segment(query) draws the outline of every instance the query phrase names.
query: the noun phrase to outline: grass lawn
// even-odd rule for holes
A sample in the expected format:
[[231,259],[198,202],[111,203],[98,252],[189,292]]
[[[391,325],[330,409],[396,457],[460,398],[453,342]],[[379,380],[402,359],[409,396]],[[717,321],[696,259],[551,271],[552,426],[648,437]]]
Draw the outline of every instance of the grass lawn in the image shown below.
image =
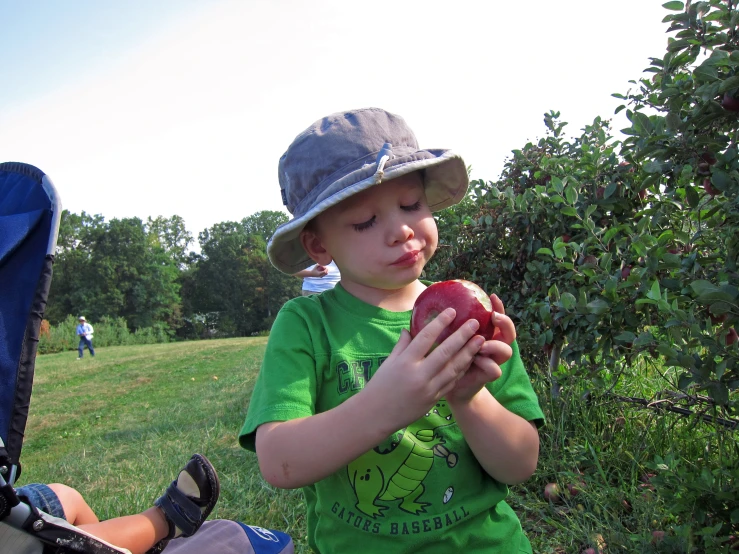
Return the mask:
[[23,472],[19,484],[34,482],[62,482],[79,489],[101,519],[141,511],[151,506],[193,452],[205,453],[217,469],[221,482],[221,497],[210,518],[233,519],[290,533],[300,552],[305,533],[302,499],[300,491],[279,491],[268,486],[260,477],[255,455],[239,446],[237,440],[266,343],[266,338],[247,338],[152,345],[98,348],[95,356],[76,361],[76,351],[37,357],[33,394],[22,457]]
[[[301,491],[277,491],[261,480],[255,455],[239,447],[237,440],[267,340],[260,337],[97,349],[97,357],[76,361],[76,351],[39,356],[23,455],[23,473],[18,484],[33,482],[62,482],[79,489],[102,519],[145,510],[158,497],[193,452],[207,454],[218,470],[222,487],[221,498],[211,517],[230,519],[284,531],[292,536],[298,552],[307,552]],[[717,430],[692,418],[663,414],[565,388],[561,400],[552,402],[545,379],[533,379],[548,423],[541,431],[541,451],[538,471],[528,482],[512,488],[509,501],[519,515],[536,553],[577,553],[606,544],[606,552],[691,552],[715,550],[693,550],[695,522],[685,521],[685,506],[666,505],[662,493],[643,481],[655,456],[676,455],[686,469],[700,474],[703,468],[719,468],[737,465],[737,441],[733,431]],[[619,382],[617,393],[648,398],[659,388],[670,388],[670,375],[636,366]],[[717,487],[735,486],[730,477],[688,489],[697,503],[712,498]],[[564,491],[559,502],[545,501],[542,492],[548,482],[556,482],[563,491],[573,484],[583,491],[574,496]],[[666,531],[661,542],[653,541],[652,531]]]

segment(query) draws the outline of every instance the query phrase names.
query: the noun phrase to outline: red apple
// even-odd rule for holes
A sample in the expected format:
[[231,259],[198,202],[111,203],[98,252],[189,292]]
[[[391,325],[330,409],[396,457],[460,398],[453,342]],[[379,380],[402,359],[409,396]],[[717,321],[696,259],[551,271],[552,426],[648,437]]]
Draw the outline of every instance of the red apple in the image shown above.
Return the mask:
[[558,502],[560,499],[560,489],[556,483],[548,483],[544,489],[544,496],[546,500],[553,502]]
[[656,477],[656,473],[645,473],[640,476],[640,481],[643,483],[650,483],[652,479],[652,478]]
[[720,315],[715,315],[709,312],[709,316],[712,323],[714,325],[720,324],[726,321],[728,314],[725,313]]
[[596,550],[594,548],[590,547],[585,549],[582,551],[582,554],[596,554]]
[[656,530],[652,532],[652,544],[656,544],[660,542],[664,539],[665,533],[664,531],[660,530]]
[[709,164],[710,165],[714,165],[717,161],[717,160],[714,154],[708,151],[707,151],[705,152],[704,152],[699,156],[702,161]]
[[477,320],[480,325],[477,333],[487,340],[491,340],[495,329],[492,316],[493,310],[489,296],[478,286],[470,281],[462,280],[451,280],[431,284],[417,298],[413,309],[410,328],[411,336],[415,337],[426,325],[440,314],[445,309],[450,307],[455,309],[456,313],[455,320],[438,336],[437,345],[442,342],[466,322],[471,319]]
[[571,240],[571,239],[570,235],[566,234],[562,235],[562,242],[567,243]]
[[731,328],[726,338],[726,345],[729,346],[733,345],[733,344],[739,340],[739,332],[738,334],[735,328]]
[[584,265],[597,265],[598,263],[598,259],[593,255],[588,255],[583,258],[581,264]]
[[647,196],[647,190],[645,189],[643,189],[639,191],[638,194],[641,199],[645,199]]
[[622,279],[627,280],[630,275],[632,267],[631,265],[625,265],[621,270],[621,275]]
[[728,111],[735,112],[739,112],[739,101],[732,95],[728,92],[725,92],[721,102],[723,108]]
[[596,198],[598,199],[602,199],[604,198],[605,190],[606,190],[605,187],[601,187],[603,186],[596,188]]
[[580,481],[574,484],[571,483],[567,485],[568,492],[572,497],[577,496],[585,490],[585,485],[584,481]]
[[711,182],[710,178],[705,178],[703,182],[703,187],[707,194],[708,194],[712,197],[714,197],[720,193],[720,191],[713,186]]

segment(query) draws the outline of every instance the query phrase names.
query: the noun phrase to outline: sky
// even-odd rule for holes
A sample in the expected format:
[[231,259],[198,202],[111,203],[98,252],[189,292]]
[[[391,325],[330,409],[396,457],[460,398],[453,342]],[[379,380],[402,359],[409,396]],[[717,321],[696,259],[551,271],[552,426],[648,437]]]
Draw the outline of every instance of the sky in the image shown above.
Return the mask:
[[224,221],[238,221],[261,210],[283,210],[277,177],[278,160],[292,140],[304,129],[325,115],[348,109],[375,106],[403,116],[417,136],[421,148],[450,148],[463,156],[475,179],[496,180],[510,152],[544,135],[543,114],[559,110],[571,137],[597,116],[614,120],[614,132],[628,125],[622,114],[612,115],[621,102],[610,95],[627,92],[649,64],[649,58],[664,56],[667,39],[663,0],[529,0],[522,2],[411,0],[379,1],[343,0],[0,0],[0,69],[0,161],[28,162],[44,171],[56,185],[64,208],[76,213],[101,214],[105,219],[180,215],[195,239],[200,231]]

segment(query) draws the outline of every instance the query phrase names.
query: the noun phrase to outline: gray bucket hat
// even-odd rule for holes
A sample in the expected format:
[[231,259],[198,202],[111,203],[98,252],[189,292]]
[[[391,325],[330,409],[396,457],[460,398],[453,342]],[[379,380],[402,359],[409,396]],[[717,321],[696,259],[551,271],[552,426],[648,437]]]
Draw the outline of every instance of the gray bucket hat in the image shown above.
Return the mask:
[[296,137],[279,161],[279,179],[283,202],[294,218],[278,227],[267,246],[268,255],[273,265],[282,272],[292,274],[314,263],[305,251],[300,241],[300,233],[307,223],[323,211],[349,197],[370,187],[415,171],[423,170],[425,190],[430,209],[437,211],[458,203],[465,196],[468,185],[467,169],[462,158],[449,150],[439,149],[419,149],[415,135],[401,117],[377,108],[368,108],[337,113],[322,118]]

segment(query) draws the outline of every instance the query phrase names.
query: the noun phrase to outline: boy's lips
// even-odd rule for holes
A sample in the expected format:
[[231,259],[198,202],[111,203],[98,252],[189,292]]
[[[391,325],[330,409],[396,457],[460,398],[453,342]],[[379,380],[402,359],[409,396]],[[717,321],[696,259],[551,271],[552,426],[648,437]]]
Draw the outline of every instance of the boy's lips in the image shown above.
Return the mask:
[[418,260],[420,256],[420,250],[414,250],[403,255],[394,261],[391,265],[396,266],[402,267],[415,265]]

